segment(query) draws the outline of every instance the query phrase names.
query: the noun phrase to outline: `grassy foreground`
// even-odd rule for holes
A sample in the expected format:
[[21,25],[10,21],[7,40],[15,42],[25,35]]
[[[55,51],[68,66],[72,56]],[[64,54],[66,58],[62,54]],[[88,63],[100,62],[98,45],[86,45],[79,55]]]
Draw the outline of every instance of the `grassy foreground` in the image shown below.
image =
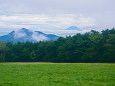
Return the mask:
[[67,63],[69,64],[63,63],[54,63],[56,64],[50,63],[14,63],[0,63],[0,86],[115,86],[115,64],[101,63],[75,63],[77,64],[71,63]]

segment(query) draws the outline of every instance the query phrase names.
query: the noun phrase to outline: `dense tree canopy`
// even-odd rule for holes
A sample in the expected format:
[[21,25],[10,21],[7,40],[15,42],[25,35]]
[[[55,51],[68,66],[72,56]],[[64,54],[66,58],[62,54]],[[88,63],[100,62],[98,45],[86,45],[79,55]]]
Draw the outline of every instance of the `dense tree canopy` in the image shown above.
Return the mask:
[[[22,42],[15,43],[11,42],[7,43],[2,43],[4,42],[0,41],[0,61],[13,62],[43,62],[41,61],[48,62],[115,62],[115,30],[114,28],[110,30],[108,29],[104,30],[100,32],[92,30],[89,32],[82,34],[79,33],[71,37],[72,36],[68,36],[65,38],[61,37],[55,41],[42,41],[34,43],[30,42]],[[4,57],[4,55],[6,51],[6,55]]]
[[5,43],[2,42],[4,41],[0,40],[0,61],[4,62],[5,60],[6,52],[8,48],[7,47]]

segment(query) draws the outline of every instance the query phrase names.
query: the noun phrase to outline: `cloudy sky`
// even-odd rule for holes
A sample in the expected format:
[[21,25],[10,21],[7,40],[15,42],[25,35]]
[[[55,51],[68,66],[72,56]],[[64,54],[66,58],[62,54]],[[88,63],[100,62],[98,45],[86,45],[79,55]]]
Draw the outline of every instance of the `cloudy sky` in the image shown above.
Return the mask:
[[107,28],[111,28],[115,27],[115,10],[114,3],[115,5],[115,0],[0,0],[0,31],[3,33],[13,30],[23,28],[28,28],[32,30],[63,30],[71,26],[76,26],[83,29],[86,27],[97,27],[94,29],[99,30],[101,30]]

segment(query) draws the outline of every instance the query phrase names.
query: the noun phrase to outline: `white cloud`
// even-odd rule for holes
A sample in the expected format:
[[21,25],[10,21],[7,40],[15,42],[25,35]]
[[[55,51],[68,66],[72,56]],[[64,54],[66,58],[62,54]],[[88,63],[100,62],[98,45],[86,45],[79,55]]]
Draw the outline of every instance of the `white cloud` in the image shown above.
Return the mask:
[[43,41],[49,39],[47,37],[41,34],[36,33],[38,32],[33,32],[32,37],[33,39],[39,41]]
[[[71,31],[69,30],[70,31],[64,30],[67,28],[71,26],[76,26],[83,30],[83,31],[79,33],[86,32],[88,30],[84,29],[83,28],[83,27],[90,26],[94,26],[95,21],[94,18],[90,17],[87,17],[80,14],[64,14],[50,15],[36,14],[38,15],[30,14],[16,14],[14,15],[10,15],[8,16],[4,15],[0,15],[0,25],[3,27],[7,28],[11,28],[13,30],[17,30],[21,28],[27,28],[33,30],[42,31],[46,33],[53,34],[60,36],[73,35],[77,33],[78,33],[80,32],[78,31]],[[43,36],[44,35],[39,35],[42,38],[38,38],[38,35],[37,33],[34,33],[33,36],[34,39],[38,41],[48,39]],[[25,33],[18,33],[17,31],[17,35],[14,37],[17,38],[25,36]]]
[[23,37],[27,36],[26,35],[22,30],[16,30],[15,33],[14,39],[15,37],[15,39]]
[[17,25],[15,24],[10,26],[13,28],[20,28],[18,29],[25,28],[31,28],[29,26],[25,25]]
[[7,35],[9,32],[10,31],[6,32],[8,31],[0,31],[0,36]]
[[[111,28],[115,27],[115,23],[114,25],[115,19],[115,8],[114,6],[115,0],[0,0],[0,22],[2,22],[2,25],[1,23],[0,27],[5,27],[12,28],[11,24],[12,25],[25,25],[31,27],[29,28],[38,27],[45,29],[47,28],[63,28],[67,27],[71,25],[75,25],[79,27],[86,26],[94,25],[99,27],[103,27],[103,29],[107,28]],[[30,24],[41,24],[39,25],[28,25]],[[85,16],[85,17],[77,15],[80,14],[81,14]],[[22,14],[22,15],[20,15],[18,14]],[[27,14],[25,15],[23,15],[23,14]],[[13,15],[16,14],[17,14],[17,15]],[[5,16],[8,15],[10,16]],[[54,15],[56,16],[51,16]]]
[[78,33],[84,33],[90,31],[88,30],[79,31],[75,30],[43,30],[41,31],[47,34],[54,34],[58,36],[62,36],[65,37],[71,35],[72,36]]
[[0,27],[2,27],[6,26],[6,24],[2,22],[0,22]]
[[25,27],[26,28],[34,28],[41,27],[45,29],[50,28],[55,28],[53,29],[59,28],[57,29],[62,28],[66,28],[73,25],[76,26],[81,27],[94,25],[94,19],[90,17],[86,17],[82,15],[82,16],[79,14],[80,15],[76,14],[60,14],[53,16],[55,15],[50,16],[52,15],[49,16],[49,15],[38,14],[40,15],[28,14],[18,14],[16,15],[7,16],[5,15],[0,15],[0,24],[5,26],[6,24],[6,27],[15,28]]

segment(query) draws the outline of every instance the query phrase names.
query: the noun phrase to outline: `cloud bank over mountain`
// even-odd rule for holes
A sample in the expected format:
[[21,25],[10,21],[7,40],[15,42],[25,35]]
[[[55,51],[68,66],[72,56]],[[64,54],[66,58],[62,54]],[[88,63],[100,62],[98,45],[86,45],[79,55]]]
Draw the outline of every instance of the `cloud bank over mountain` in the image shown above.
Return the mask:
[[25,31],[24,33],[22,29],[18,30],[16,30],[14,34],[14,38],[16,39],[21,38],[26,36],[26,35]]
[[28,28],[32,30],[37,30],[35,29],[44,30],[63,30],[69,27],[70,26],[77,26],[78,28],[82,28],[85,30],[84,26],[85,27],[99,27],[94,29],[96,30],[100,30],[108,28],[112,28],[115,27],[115,23],[114,25],[115,19],[115,8],[114,6],[115,0],[0,0],[0,31],[2,27],[3,28],[7,28],[8,29],[3,31],[9,31],[9,29],[13,30],[21,28]]
[[94,19],[90,17],[85,17],[81,15],[73,14],[62,14],[53,16],[47,15],[42,15],[36,14],[38,15],[28,14],[22,14],[18,15],[18,14],[16,15],[10,15],[8,16],[4,15],[0,15],[0,26],[6,28],[8,27],[13,28],[32,28],[47,29],[51,29],[49,30],[53,29],[51,30],[66,28],[72,25],[80,27],[89,26],[93,26],[94,24]]
[[[71,26],[65,29],[61,29],[57,30],[59,29],[49,30],[39,29],[33,28],[33,32],[32,29],[28,29],[31,30],[33,33],[32,37],[35,39],[39,39],[38,40],[41,38],[37,38],[38,35],[41,36],[42,39],[47,39],[47,38],[37,33],[36,32],[36,31],[40,31],[46,34],[56,34],[54,35],[65,37],[71,35],[72,36],[78,33],[84,33],[89,31],[95,27],[85,27],[85,29],[76,27],[77,26]],[[15,38],[18,38],[26,36],[25,32],[24,32],[20,29],[15,29],[15,35],[16,33]],[[5,35],[6,35],[10,32],[12,31],[6,31],[8,32],[1,31],[0,34],[0,36]],[[2,29],[3,29],[3,28],[2,27]]]
[[39,41],[48,40],[48,36],[47,38],[46,36],[42,34],[38,34],[37,32],[33,32],[32,37],[33,39]]
[[3,40],[5,42],[24,42],[28,41],[33,42],[46,41],[55,40],[59,38],[60,37],[53,34],[46,34],[39,31],[31,31],[25,28],[22,28],[22,29],[10,32],[10,33],[6,35],[0,36],[0,40]]

